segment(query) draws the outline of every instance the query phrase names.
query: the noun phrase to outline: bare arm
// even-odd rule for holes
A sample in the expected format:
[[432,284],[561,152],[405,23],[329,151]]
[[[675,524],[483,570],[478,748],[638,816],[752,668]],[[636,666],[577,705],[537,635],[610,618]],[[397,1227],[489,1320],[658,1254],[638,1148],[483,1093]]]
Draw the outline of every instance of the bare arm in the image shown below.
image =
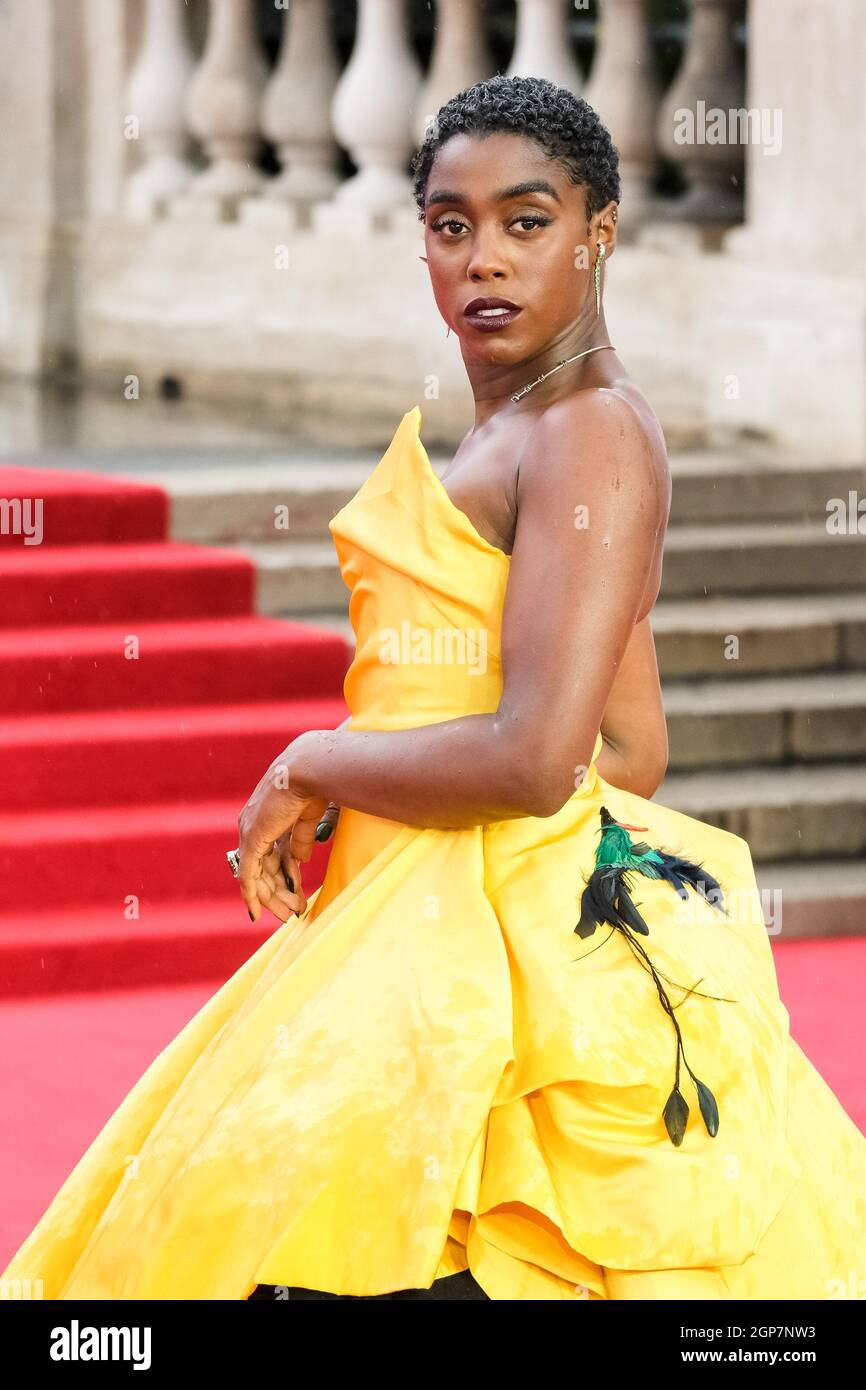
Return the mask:
[[636,623],[614,682],[602,720],[601,731],[604,743],[596,764],[599,775],[613,785],[648,798],[652,796],[662,782],[668,763],[668,738],[654,640],[648,616]]
[[[666,723],[653,633],[648,615],[635,625],[613,685],[601,724],[603,746],[597,761],[599,775],[613,785],[648,798],[659,788],[667,769],[669,749]],[[345,730],[352,719],[349,715],[336,729]]]
[[[649,441],[634,411],[615,392],[583,392],[550,408],[538,421],[533,446],[520,470],[518,513],[502,626],[503,693],[497,711],[399,731],[314,731],[290,745],[290,778],[297,791],[408,824],[455,829],[516,816],[554,814],[576,790],[576,769],[588,765],[616,674],[638,617],[657,549],[660,524],[659,480]],[[586,507],[590,524],[580,528],[575,524],[576,507]]]

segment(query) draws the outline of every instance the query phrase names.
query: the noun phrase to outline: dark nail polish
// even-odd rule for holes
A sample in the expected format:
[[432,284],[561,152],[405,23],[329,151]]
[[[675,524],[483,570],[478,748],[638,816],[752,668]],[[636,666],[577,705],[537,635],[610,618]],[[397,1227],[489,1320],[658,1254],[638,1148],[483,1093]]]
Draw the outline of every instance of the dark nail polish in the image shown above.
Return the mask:
[[332,829],[331,823],[323,820],[318,824],[315,834],[315,839],[319,842],[324,842],[330,836]]
[[294,892],[294,885],[292,877],[284,870],[284,876],[285,880],[290,892]]
[[255,921],[254,915],[252,911],[248,908],[248,915],[251,921]]

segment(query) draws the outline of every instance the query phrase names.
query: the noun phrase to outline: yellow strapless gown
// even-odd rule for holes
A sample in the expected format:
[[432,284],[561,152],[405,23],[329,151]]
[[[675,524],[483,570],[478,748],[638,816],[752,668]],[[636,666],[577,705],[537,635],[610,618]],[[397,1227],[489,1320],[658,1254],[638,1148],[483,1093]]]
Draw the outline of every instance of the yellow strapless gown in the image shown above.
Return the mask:
[[[820,1299],[843,1296],[866,1270],[866,1141],[789,1033],[746,840],[605,783],[593,763],[583,783],[558,814],[454,830],[413,827],[343,808],[325,877],[303,916],[281,925],[155,1059],[87,1150],[5,1272],[7,1278],[42,1279],[46,1299],[245,1299],[259,1282],[362,1296],[419,1287],[468,1267],[491,1299]],[[496,709],[501,689],[499,632],[510,563],[450,500],[420,441],[418,407],[406,413],[378,467],[331,523],[358,645],[344,688],[354,728],[388,731]],[[641,840],[703,863],[725,889],[729,919],[690,892],[690,919],[669,883],[641,878],[633,894],[651,931],[645,949],[668,978],[733,1002],[691,996],[676,1009],[689,1065],[719,1102],[720,1130],[709,1136],[687,1073],[680,1084],[691,1111],[683,1143],[673,1146],[661,1118],[677,1062],[675,1033],[650,977],[618,932],[576,937],[580,893],[594,865],[602,804],[618,819],[646,828]]]

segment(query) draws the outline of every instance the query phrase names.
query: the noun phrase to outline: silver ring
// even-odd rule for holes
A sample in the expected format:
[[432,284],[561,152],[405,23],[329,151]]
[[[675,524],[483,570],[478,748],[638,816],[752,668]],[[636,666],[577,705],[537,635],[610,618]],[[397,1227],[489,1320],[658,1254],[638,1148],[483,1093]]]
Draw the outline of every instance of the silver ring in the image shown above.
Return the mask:
[[240,851],[238,847],[232,851],[226,853],[226,857],[234,877],[239,878]]

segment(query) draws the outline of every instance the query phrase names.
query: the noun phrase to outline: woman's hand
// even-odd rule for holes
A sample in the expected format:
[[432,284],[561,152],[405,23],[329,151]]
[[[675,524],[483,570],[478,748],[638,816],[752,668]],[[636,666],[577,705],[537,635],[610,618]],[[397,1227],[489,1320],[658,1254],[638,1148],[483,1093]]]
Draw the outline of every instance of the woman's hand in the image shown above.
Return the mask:
[[[303,888],[299,862],[290,852],[290,831],[274,842],[270,850],[262,859],[261,866],[255,877],[256,896],[261,904],[267,907],[283,923],[293,914],[301,914],[306,911],[307,899]],[[251,920],[255,920],[255,915],[248,905]]]
[[240,858],[238,881],[251,919],[255,922],[262,907],[268,908],[283,924],[291,914],[305,912],[307,904],[301,882],[300,864],[310,858],[318,824],[328,810],[329,802],[300,790],[291,776],[296,757],[295,749],[300,740],[296,739],[274,760],[260,780],[238,818]]

